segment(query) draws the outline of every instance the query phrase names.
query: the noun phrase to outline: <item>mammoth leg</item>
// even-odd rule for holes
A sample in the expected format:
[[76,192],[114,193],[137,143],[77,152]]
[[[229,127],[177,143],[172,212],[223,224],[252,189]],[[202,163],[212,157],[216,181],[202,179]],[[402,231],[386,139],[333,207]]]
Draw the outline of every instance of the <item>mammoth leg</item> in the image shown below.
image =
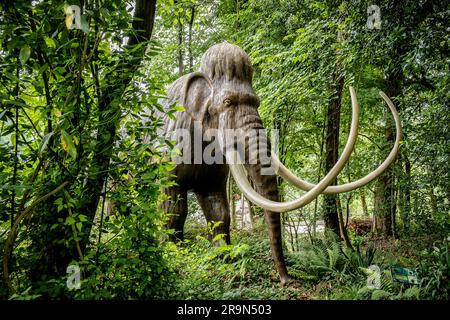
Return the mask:
[[164,201],[163,205],[163,209],[165,213],[169,215],[169,220],[167,224],[168,229],[174,229],[174,233],[169,236],[170,241],[176,242],[179,240],[183,240],[183,232],[184,226],[188,211],[187,208],[187,191],[179,187],[169,187],[164,190],[164,193],[170,197],[170,198]]
[[213,233],[208,235],[209,239],[211,240],[215,237],[220,234],[224,234],[226,236],[224,238],[227,244],[230,244],[230,217],[229,208],[226,191],[224,185],[223,190],[208,192],[196,192],[196,195],[208,223],[212,225],[217,222],[221,222],[218,226],[214,228]]

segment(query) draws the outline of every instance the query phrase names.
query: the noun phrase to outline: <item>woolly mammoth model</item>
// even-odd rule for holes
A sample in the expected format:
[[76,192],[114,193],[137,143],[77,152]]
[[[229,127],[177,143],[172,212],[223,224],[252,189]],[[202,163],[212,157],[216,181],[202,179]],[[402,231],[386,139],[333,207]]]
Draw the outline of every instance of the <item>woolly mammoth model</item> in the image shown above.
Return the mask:
[[[284,259],[282,247],[280,213],[294,210],[302,207],[314,200],[321,193],[334,194],[353,190],[368,183],[377,177],[390,165],[397,155],[401,134],[401,124],[396,110],[391,101],[381,92],[381,96],[386,102],[394,117],[396,128],[396,140],[393,148],[387,159],[374,171],[359,180],[339,186],[330,186],[345,165],[349,158],[356,140],[359,112],[355,91],[351,87],[352,118],[351,127],[347,143],[338,161],[326,176],[316,185],[307,182],[296,176],[280,163],[275,153],[270,153],[270,145],[267,141],[261,119],[258,113],[259,99],[252,88],[252,68],[250,60],[246,53],[238,46],[225,42],[208,48],[202,59],[200,71],[183,76],[170,85],[167,98],[163,103],[166,107],[175,103],[182,105],[186,110],[177,112],[173,118],[163,114],[165,123],[162,134],[171,135],[176,132],[183,132],[174,138],[179,142],[184,141],[189,147],[182,148],[181,160],[173,171],[174,186],[166,188],[165,193],[170,197],[164,204],[164,209],[169,215],[169,228],[174,229],[174,238],[183,239],[183,228],[187,214],[187,192],[193,190],[208,222],[222,222],[214,230],[214,235],[224,234],[226,243],[230,243],[230,215],[226,190],[226,181],[230,170],[237,185],[248,199],[265,210],[265,219],[268,226],[272,253],[282,285],[290,281]],[[276,173],[306,193],[299,198],[288,202],[279,202]],[[263,150],[270,161],[262,161],[263,157],[257,156],[251,161],[244,160],[251,158],[253,143],[245,143],[246,139],[227,139],[226,130],[239,130],[238,138],[244,136],[249,132],[258,132],[256,149]]]

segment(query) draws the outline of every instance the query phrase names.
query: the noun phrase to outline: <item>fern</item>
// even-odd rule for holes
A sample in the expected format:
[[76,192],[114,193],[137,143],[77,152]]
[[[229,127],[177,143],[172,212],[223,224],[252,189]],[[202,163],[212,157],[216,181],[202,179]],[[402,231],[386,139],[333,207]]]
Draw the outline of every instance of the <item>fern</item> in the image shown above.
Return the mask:
[[328,275],[342,272],[345,268],[345,256],[343,255],[341,242],[333,241],[335,239],[330,239],[326,237],[323,239],[316,239],[314,244],[310,244],[304,245],[298,253],[295,253],[295,263],[300,270],[314,278],[321,278]]
[[347,259],[349,269],[356,275],[363,269],[366,269],[375,262],[374,261],[376,251],[374,246],[371,242],[364,251],[362,249],[360,244],[356,244],[354,251],[347,250],[345,255]]

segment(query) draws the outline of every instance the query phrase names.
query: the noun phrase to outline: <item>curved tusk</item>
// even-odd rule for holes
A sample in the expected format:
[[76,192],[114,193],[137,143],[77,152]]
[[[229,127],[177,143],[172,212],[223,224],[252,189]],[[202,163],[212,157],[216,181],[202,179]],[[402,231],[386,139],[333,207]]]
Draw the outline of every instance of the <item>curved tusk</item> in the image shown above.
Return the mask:
[[[334,194],[346,192],[356,189],[365,185],[372,181],[384,172],[395,159],[398,153],[402,136],[402,131],[401,122],[397,111],[391,100],[380,90],[379,94],[387,104],[394,118],[396,130],[396,139],[393,147],[387,158],[385,160],[379,167],[364,177],[353,182],[341,185],[328,187],[322,192],[325,194]],[[316,185],[303,180],[295,175],[281,163],[277,156],[273,152],[272,157],[273,163],[277,169],[277,173],[284,179],[293,185],[305,191],[313,189]]]
[[276,212],[285,212],[294,210],[303,207],[312,201],[335,180],[337,176],[344,167],[348,160],[352,152],[357,136],[359,113],[359,108],[354,89],[350,86],[350,90],[352,105],[352,120],[351,127],[348,139],[342,154],[337,162],[327,175],[315,186],[305,194],[299,198],[288,202],[278,202],[267,199],[257,193],[251,186],[245,174],[245,167],[241,164],[232,164],[233,159],[236,159],[237,152],[233,148],[230,150],[225,150],[226,158],[235,181],[239,188],[250,201],[264,209]]

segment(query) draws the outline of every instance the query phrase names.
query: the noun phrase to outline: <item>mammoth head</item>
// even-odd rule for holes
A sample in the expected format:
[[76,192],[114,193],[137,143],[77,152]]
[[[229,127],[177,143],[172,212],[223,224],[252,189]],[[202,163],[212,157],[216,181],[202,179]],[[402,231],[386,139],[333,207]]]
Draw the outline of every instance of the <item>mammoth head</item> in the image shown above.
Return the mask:
[[204,73],[216,84],[224,84],[230,82],[232,82],[251,85],[252,81],[253,71],[250,59],[246,53],[240,47],[226,42],[224,42],[213,46],[206,51],[203,56],[201,62],[200,71]]
[[208,127],[217,127],[220,114],[228,114],[222,118],[227,119],[224,124],[227,128],[235,128],[240,125],[240,120],[250,113],[259,118],[256,110],[259,105],[259,100],[252,86],[252,79],[253,71],[250,59],[246,53],[238,46],[225,42],[213,46],[206,51],[202,58],[200,71],[188,75],[185,81],[184,98],[184,105],[187,111],[191,113],[195,120],[203,122],[206,120]]
[[[251,129],[263,129],[262,123],[258,113],[259,100],[252,87],[252,79],[253,71],[249,57],[242,49],[235,45],[225,42],[213,46],[204,53],[202,60],[200,70],[181,78],[174,83],[172,90],[178,100],[183,102],[184,107],[191,120],[200,121],[204,127],[223,129],[240,129],[245,132]],[[235,164],[236,154],[234,147],[230,149],[224,147],[225,143],[222,137],[219,142],[236,183],[248,199],[262,208],[276,212],[283,212],[297,209],[313,201],[320,193],[331,194],[350,191],[369,183],[381,174],[394,160],[398,152],[401,136],[401,123],[395,107],[384,93],[379,92],[387,104],[394,117],[396,129],[396,140],[392,151],[383,163],[374,171],[362,178],[353,182],[338,186],[330,186],[347,162],[352,152],[356,140],[359,114],[359,108],[354,89],[350,87],[352,110],[352,121],[348,139],[345,147],[338,161],[326,176],[316,185],[307,182],[296,176],[281,163],[273,152],[271,158],[277,169],[276,173],[295,186],[308,192],[297,199],[286,202],[276,202],[265,198],[258,194],[250,184],[245,173],[246,169],[242,164]]]

